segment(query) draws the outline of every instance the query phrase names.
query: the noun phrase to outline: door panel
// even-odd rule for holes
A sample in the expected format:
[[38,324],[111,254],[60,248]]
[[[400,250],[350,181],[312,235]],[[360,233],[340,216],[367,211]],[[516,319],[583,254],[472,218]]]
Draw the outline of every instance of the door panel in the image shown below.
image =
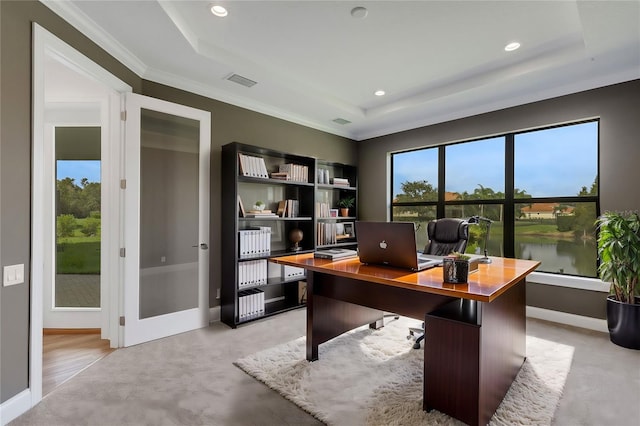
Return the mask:
[[210,113],[138,95],[127,96],[127,117],[125,135],[125,165],[126,174],[125,207],[125,315],[124,346],[131,345],[206,326],[208,322],[208,249],[210,126]]

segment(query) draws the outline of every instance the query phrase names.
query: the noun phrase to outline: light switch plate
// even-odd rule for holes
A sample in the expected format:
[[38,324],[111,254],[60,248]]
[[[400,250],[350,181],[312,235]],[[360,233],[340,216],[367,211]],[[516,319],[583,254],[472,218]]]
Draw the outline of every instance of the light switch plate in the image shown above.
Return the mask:
[[24,264],[18,264],[14,265],[8,265],[3,268],[3,286],[9,286],[19,284],[24,282]]

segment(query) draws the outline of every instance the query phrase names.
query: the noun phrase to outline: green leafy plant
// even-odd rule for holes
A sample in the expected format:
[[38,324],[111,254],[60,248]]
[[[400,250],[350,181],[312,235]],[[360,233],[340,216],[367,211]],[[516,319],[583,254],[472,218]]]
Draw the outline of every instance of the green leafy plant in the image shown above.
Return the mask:
[[602,280],[611,283],[610,292],[620,302],[634,304],[640,291],[639,279],[640,275],[640,217],[637,212],[624,212],[608,211],[595,220],[599,232],[598,241],[598,254],[600,261],[598,271]]
[[456,258],[456,260],[468,260],[472,257],[463,253],[457,252],[453,252],[448,255]]
[[341,208],[350,208],[354,206],[355,202],[355,197],[348,197],[340,199],[337,203],[337,205]]

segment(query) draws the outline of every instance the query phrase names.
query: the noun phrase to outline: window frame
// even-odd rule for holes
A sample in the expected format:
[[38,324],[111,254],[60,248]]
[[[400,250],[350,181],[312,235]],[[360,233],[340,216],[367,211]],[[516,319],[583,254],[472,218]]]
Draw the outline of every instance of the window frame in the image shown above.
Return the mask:
[[[436,218],[444,218],[446,206],[489,204],[503,206],[503,245],[505,257],[515,257],[515,206],[524,202],[531,203],[595,203],[596,217],[600,216],[600,184],[599,180],[600,162],[600,117],[595,117],[560,124],[545,126],[483,137],[477,137],[461,141],[446,143],[400,151],[390,153],[391,160],[389,217],[394,220],[393,209],[399,207],[436,206]],[[594,122],[597,123],[596,172],[596,185],[597,195],[545,197],[515,198],[515,140],[517,135]],[[505,172],[504,199],[476,199],[445,201],[446,151],[447,146],[476,142],[487,139],[494,139],[504,137]],[[427,149],[438,149],[438,179],[437,186],[438,196],[436,201],[394,202],[394,178],[395,174],[393,156],[397,154],[418,151]],[[536,282],[543,284],[558,285],[570,287],[600,291],[608,291],[608,286],[596,277],[573,274],[550,272],[535,272]],[[599,262],[596,257],[596,269]]]

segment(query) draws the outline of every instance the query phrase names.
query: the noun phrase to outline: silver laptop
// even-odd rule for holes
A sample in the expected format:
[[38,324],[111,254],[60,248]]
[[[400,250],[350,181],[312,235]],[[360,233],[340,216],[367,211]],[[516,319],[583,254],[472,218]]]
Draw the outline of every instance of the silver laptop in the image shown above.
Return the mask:
[[416,232],[414,222],[378,222],[356,221],[355,226],[358,245],[358,255],[362,263],[382,265],[418,271],[434,267],[442,264],[442,257],[423,255],[416,251]]

